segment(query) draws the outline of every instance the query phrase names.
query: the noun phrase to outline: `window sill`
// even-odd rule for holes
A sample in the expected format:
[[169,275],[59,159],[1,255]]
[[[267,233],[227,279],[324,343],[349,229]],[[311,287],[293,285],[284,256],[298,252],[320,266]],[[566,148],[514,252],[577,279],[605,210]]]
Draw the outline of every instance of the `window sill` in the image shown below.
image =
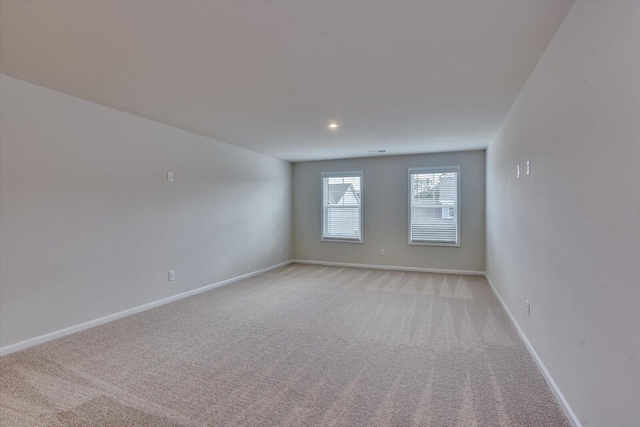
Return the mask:
[[360,239],[348,239],[334,238],[324,238],[324,237],[320,239],[323,242],[327,242],[346,243],[357,243],[362,244],[364,240]]
[[453,243],[433,242],[408,242],[408,245],[413,246],[431,246],[452,247],[459,247],[461,246],[459,242],[457,243]]

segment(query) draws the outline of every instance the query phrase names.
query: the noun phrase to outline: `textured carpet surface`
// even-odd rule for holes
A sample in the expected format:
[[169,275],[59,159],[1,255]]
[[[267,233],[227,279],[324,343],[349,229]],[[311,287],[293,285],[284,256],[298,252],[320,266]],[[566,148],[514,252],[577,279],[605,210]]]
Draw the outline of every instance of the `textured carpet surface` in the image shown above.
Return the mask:
[[283,268],[0,358],[0,426],[207,426],[570,426],[484,277],[330,267],[293,264]]

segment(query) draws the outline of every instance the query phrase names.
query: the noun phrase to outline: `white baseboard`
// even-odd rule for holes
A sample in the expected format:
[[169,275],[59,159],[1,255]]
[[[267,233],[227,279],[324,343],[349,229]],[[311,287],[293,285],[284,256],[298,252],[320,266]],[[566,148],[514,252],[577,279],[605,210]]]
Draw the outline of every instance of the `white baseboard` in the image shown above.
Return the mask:
[[207,291],[219,287],[267,272],[274,269],[288,265],[293,262],[290,260],[285,262],[239,276],[222,281],[155,301],[112,314],[46,334],[5,346],[0,348],[0,356],[6,355],[49,341],[78,332],[134,314]]
[[367,264],[345,263],[305,260],[294,259],[292,263],[320,265],[343,267],[360,268],[374,269],[393,270],[406,271],[451,274],[466,275],[477,275],[484,276],[484,271],[453,270],[447,269],[422,268],[416,267],[393,266],[385,265],[371,265]]
[[484,274],[497,298],[510,319],[520,337],[536,364],[543,377],[554,395],[557,401],[573,427],[582,427],[580,422],[557,385],[546,368],[534,349],[532,345],[512,314],[504,301],[493,284],[489,276],[485,272]]
[[45,342],[81,331],[156,307],[188,297],[251,277],[294,263],[357,268],[363,268],[408,271],[449,274],[472,275],[481,275],[485,276],[493,291],[508,316],[562,409],[569,420],[574,427],[582,427],[578,419],[521,328],[493,284],[489,276],[484,271],[475,271],[408,267],[330,262],[323,261],[301,260],[296,259],[285,262],[209,285],[162,299],[66,328],[6,346],[0,348],[0,356],[7,355]]

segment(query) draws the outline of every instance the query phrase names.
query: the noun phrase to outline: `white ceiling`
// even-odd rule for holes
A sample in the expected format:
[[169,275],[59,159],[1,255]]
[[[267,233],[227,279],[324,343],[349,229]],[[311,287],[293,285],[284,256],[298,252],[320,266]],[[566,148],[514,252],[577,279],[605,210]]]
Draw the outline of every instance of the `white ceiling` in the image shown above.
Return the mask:
[[[2,1],[0,12],[0,72],[10,76],[255,151],[291,161],[369,156],[368,150],[386,149],[388,154],[405,154],[485,148],[500,126],[509,109],[571,5],[572,1],[320,2],[286,2],[16,1]],[[326,125],[332,119],[342,124],[337,132],[329,131]]]

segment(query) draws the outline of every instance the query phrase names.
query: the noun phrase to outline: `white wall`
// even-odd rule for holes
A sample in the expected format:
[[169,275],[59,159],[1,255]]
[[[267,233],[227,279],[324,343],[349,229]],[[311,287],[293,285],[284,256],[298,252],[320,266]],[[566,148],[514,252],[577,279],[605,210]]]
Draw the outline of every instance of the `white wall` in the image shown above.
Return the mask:
[[[0,76],[0,237],[0,347],[283,262],[291,258],[291,164],[7,77]],[[173,283],[167,280],[168,270],[175,270],[178,278]],[[175,172],[175,182],[167,182],[167,171]]]
[[[485,271],[485,152],[483,150],[451,153],[375,157],[339,160],[294,163],[293,170],[294,218],[294,259],[348,263],[475,271]],[[408,168],[412,167],[460,165],[461,194],[460,199],[460,247],[445,247],[408,245]],[[363,170],[363,207],[364,243],[321,242],[321,173],[325,172]],[[380,256],[380,248],[386,249],[386,256]]]
[[[640,2],[596,2],[578,1],[574,5],[523,89],[487,153],[487,273],[583,425],[606,427],[640,425]],[[515,178],[516,163],[524,164],[527,158],[532,160],[532,175]],[[531,300],[531,318],[525,315],[525,302]]]

